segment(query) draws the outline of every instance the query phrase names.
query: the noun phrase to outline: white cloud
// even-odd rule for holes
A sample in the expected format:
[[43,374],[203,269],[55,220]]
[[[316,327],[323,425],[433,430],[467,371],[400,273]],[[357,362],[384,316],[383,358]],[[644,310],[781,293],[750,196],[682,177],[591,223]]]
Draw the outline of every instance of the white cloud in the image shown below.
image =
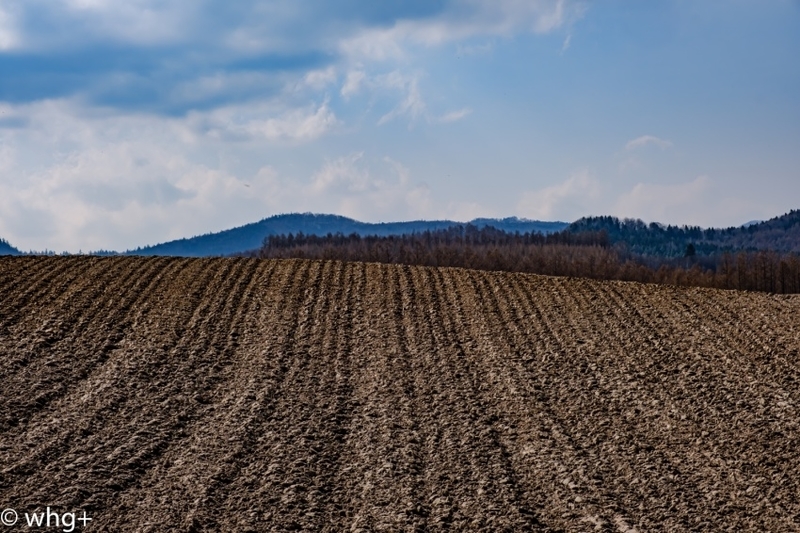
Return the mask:
[[[24,248],[68,250],[131,247],[243,224],[280,211],[336,212],[368,220],[446,217],[460,219],[495,215],[477,202],[434,199],[430,187],[413,179],[410,170],[398,161],[359,151],[363,146],[340,147],[325,164],[314,158],[340,142],[308,146],[332,134],[347,131],[333,107],[358,95],[349,105],[377,109],[368,122],[451,123],[467,118],[473,110],[454,96],[443,109],[425,101],[426,73],[413,62],[418,49],[468,40],[459,53],[487,53],[499,38],[522,32],[546,33],[567,29],[580,12],[579,5],[568,0],[470,0],[445,4],[444,11],[417,19],[401,18],[389,26],[365,24],[345,13],[334,20],[317,12],[331,9],[287,0],[264,2],[247,0],[228,8],[224,2],[197,2],[189,0],[33,0],[0,2],[0,50],[24,48],[48,58],[47,51],[63,51],[68,59],[87,68],[60,85],[60,65],[48,87],[31,93],[56,96],[22,105],[0,103],[0,236]],[[529,199],[530,212],[558,212],[577,196],[563,185],[542,189],[545,204]],[[342,98],[327,99],[326,92],[339,89]],[[48,79],[48,61],[41,61],[42,77]],[[346,139],[372,146],[364,136]]]
[[303,188],[301,193],[308,207],[315,211],[329,211],[333,205],[336,213],[362,220],[376,221],[397,218],[416,218],[430,214],[433,205],[428,188],[422,184],[414,184],[411,179],[409,170],[400,163],[386,156],[376,167],[365,162],[364,152],[358,152],[325,163],[313,176],[309,184]]
[[253,135],[259,135],[268,140],[280,140],[285,139],[301,141],[307,141],[315,139],[330,131],[337,123],[336,117],[326,103],[322,103],[316,110],[310,109],[304,109],[292,110],[276,118],[270,118],[262,122],[252,121],[244,128]]
[[27,0],[18,2],[7,2],[25,14],[24,19],[47,18],[47,24],[27,26],[26,42],[36,48],[54,48],[99,40],[144,45],[187,43],[199,44],[213,41],[215,49],[244,52],[283,52],[301,49],[319,49],[335,43],[350,56],[380,59],[403,57],[405,44],[412,43],[430,45],[481,35],[509,35],[517,31],[550,32],[566,26],[582,15],[582,5],[574,0],[467,0],[447,3],[423,17],[403,16],[408,10],[400,6],[382,6],[385,15],[398,17],[396,23],[388,28],[363,27],[354,14],[364,9],[357,3],[337,10],[314,2],[282,0],[240,0],[230,7],[223,2],[200,2],[189,0]]
[[358,83],[368,87],[373,91],[378,92],[390,90],[398,91],[404,94],[403,99],[392,109],[379,118],[377,125],[382,125],[401,117],[407,117],[412,125],[418,119],[423,119],[430,124],[438,124],[454,122],[462,119],[472,113],[472,109],[464,108],[446,113],[442,115],[435,115],[430,112],[419,88],[419,75],[405,75],[396,70],[389,73],[372,77],[362,77]]
[[[104,0],[62,0],[61,4],[66,8],[61,16],[64,19],[71,19],[71,25],[81,25],[84,38],[89,36],[140,45],[170,44],[186,40],[191,32],[191,25],[197,15],[197,6],[190,2],[172,0],[168,1],[158,0],[130,0],[123,2]],[[39,36],[52,42],[57,35],[49,36]],[[53,4],[39,9],[54,9]]]
[[0,116],[22,117],[26,127],[0,129],[0,236],[23,249],[79,250],[124,249],[223,229],[258,220],[271,214],[294,211],[333,212],[364,220],[379,221],[420,218],[467,218],[491,214],[475,202],[435,201],[428,186],[413,179],[409,168],[391,157],[372,157],[361,151],[330,159],[314,169],[314,164],[273,166],[267,157],[255,167],[221,163],[261,151],[271,142],[296,144],[329,130],[332,115],[325,104],[282,110],[279,102],[219,109],[179,118],[136,114],[99,113],[72,100],[53,100],[18,106],[0,104]]
[[406,31],[395,26],[394,28],[384,29],[371,28],[364,30],[355,36],[349,36],[342,39],[338,46],[343,55],[357,61],[364,60],[381,61],[402,59],[405,55],[402,44],[406,37]]
[[667,223],[696,224],[704,225],[714,219],[711,213],[718,215],[717,210],[718,202],[713,199],[712,190],[712,181],[706,176],[699,176],[692,181],[668,185],[647,183],[638,183],[629,191],[621,195],[617,200],[613,208],[613,214],[622,217],[640,218],[647,221],[655,221]]
[[562,54],[568,50],[571,44],[572,34],[568,33],[565,38],[562,45],[561,52]]
[[769,218],[782,208],[775,205],[766,205],[763,201],[726,196],[724,187],[721,191],[718,181],[703,174],[689,181],[669,184],[638,183],[631,189],[618,197],[611,208],[611,214],[621,217],[640,218],[649,222],[658,222],[682,225],[686,224],[707,227],[717,227],[729,225],[738,225],[745,221],[757,218]]
[[368,28],[355,35],[343,38],[339,44],[340,51],[345,55],[356,60],[384,61],[390,59],[398,60],[407,57],[406,48],[411,45],[433,46],[479,36],[508,36],[520,31],[529,31],[537,33],[549,33],[569,25],[573,21],[581,17],[585,9],[581,3],[565,0],[473,0],[452,4],[439,15],[433,18],[418,20],[401,20],[387,28]]
[[534,23],[534,30],[539,33],[547,33],[564,25],[567,15],[565,7],[567,0],[558,0],[554,6],[548,6],[543,9],[535,9],[535,3],[527,2],[514,2],[515,7],[521,4],[529,9],[529,13],[533,17]]
[[335,160],[326,162],[323,167],[313,175],[309,190],[313,196],[332,193],[355,192],[363,192],[371,183],[368,171],[357,164],[363,159],[363,152],[359,152]]
[[377,159],[371,158],[364,152],[355,152],[348,155],[326,161],[314,172],[308,180],[278,179],[279,184],[269,196],[273,208],[281,212],[291,211],[332,212],[360,220],[374,222],[417,219],[439,219],[468,220],[481,216],[491,216],[495,214],[477,203],[456,201],[442,202],[434,200],[432,192],[426,184],[417,182],[412,178],[410,169],[398,161],[387,156]]
[[0,234],[22,249],[78,250],[128,248],[215,231],[258,220],[281,209],[280,200],[286,200],[286,191],[273,169],[266,166],[244,180],[227,172],[171,153],[168,147],[160,148],[148,143],[135,142],[77,152],[35,174],[27,175],[24,186],[0,183]]
[[[402,6],[382,6],[378,10],[386,20],[397,17],[392,25],[364,23],[353,14],[363,10],[358,3],[338,9],[301,1],[279,0],[243,0],[232,7],[223,2],[198,2],[190,0],[28,0],[0,4],[0,50],[23,45],[40,53],[65,50],[68,60],[89,66],[87,76],[69,76],[45,63],[35,67],[44,70],[41,79],[55,79],[37,92],[56,98],[80,95],[111,107],[151,109],[172,113],[247,100],[258,94],[258,86],[269,87],[275,78],[295,76],[295,88],[321,91],[337,81],[337,72],[350,71],[340,92],[346,98],[359,92],[372,60],[413,59],[414,47],[439,45],[474,38],[505,36],[527,31],[546,33],[565,28],[583,12],[576,0],[469,0],[433,7],[427,15],[403,16],[411,10]],[[330,51],[342,52],[335,60]]]
[[345,81],[341,89],[341,95],[346,98],[353,96],[359,92],[366,78],[366,74],[363,70],[357,69],[359,70],[352,70],[347,73]]
[[439,117],[435,117],[432,122],[444,123],[448,123],[458,121],[466,117],[472,113],[472,109],[465,108],[458,110],[447,113]]
[[450,202],[446,204],[437,217],[430,217],[445,219],[462,222],[467,222],[477,218],[481,218],[502,217],[507,216],[507,213],[499,213],[477,202]]
[[299,108],[285,109],[284,105],[272,102],[228,106],[206,112],[194,112],[189,115],[188,122],[196,132],[218,139],[233,140],[250,140],[261,139],[273,142],[285,141],[294,142],[307,142],[317,139],[334,129],[339,122],[326,101],[319,105],[313,104]]
[[426,114],[426,105],[420,93],[418,86],[418,81],[416,77],[407,80],[397,77],[390,76],[384,86],[391,87],[401,87],[405,90],[406,94],[405,98],[393,109],[384,115],[379,119],[377,124],[381,125],[401,116],[407,115],[412,121],[417,118]]
[[[470,111],[464,109],[437,116],[429,111],[419,88],[419,74],[401,77],[396,69],[389,75],[369,76],[366,66],[390,62],[402,64],[412,61],[416,47],[432,47],[465,40],[501,36],[507,37],[519,32],[548,33],[570,26],[584,11],[582,4],[571,0],[470,0],[450,4],[438,15],[421,19],[400,19],[388,27],[368,27],[338,40],[338,49],[347,62],[359,66],[349,72],[341,91],[342,96],[349,98],[366,86],[377,92],[402,86],[405,96],[397,105],[378,119],[378,126],[403,116],[408,117],[412,122],[421,117],[429,123],[450,122],[464,118]],[[488,42],[480,45],[458,44],[457,54],[478,54],[490,51],[494,43]],[[569,44],[569,35],[564,47]]]
[[303,206],[305,191],[280,178],[269,165],[260,165],[261,170],[241,171],[227,170],[218,160],[238,158],[229,137],[239,134],[251,152],[265,146],[264,141],[300,143],[327,131],[334,119],[326,104],[278,112],[277,104],[263,104],[262,114],[277,113],[276,118],[248,117],[247,108],[218,110],[185,118],[133,115],[100,114],[71,101],[59,100],[18,106],[2,105],[0,115],[25,116],[27,127],[0,130],[0,236],[25,249],[83,250],[105,248],[120,249],[218,230],[257,220],[269,214]]
[[0,51],[5,51],[10,50],[16,47],[20,44],[20,38],[16,26],[16,20],[8,10],[4,6],[0,5]]
[[650,135],[643,135],[627,142],[625,146],[625,150],[632,150],[650,145],[655,145],[662,149],[668,148],[672,146],[672,142]]
[[[329,160],[316,167],[277,167],[263,163],[250,170],[228,168],[219,161],[238,158],[237,154],[259,151],[265,138],[290,139],[304,138],[317,128],[303,124],[326,114],[325,106],[285,112],[281,119],[251,122],[245,120],[227,128],[245,130],[247,142],[233,143],[211,131],[198,131],[199,116],[169,118],[138,115],[101,115],[89,113],[74,101],[52,101],[0,109],[27,116],[29,127],[0,131],[0,235],[22,249],[81,250],[124,249],[219,230],[251,222],[276,213],[296,211],[332,212],[370,221],[441,217],[470,211],[480,214],[480,207],[453,202],[434,202],[429,187],[412,179],[410,169],[390,157],[371,158],[362,151]],[[202,119],[237,122],[230,108],[226,117],[215,111]],[[36,166],[25,166],[23,160],[37,160]],[[266,131],[250,132],[259,127]]]
[[5,237],[27,249],[73,250],[110,247],[115,242],[131,243],[145,235],[165,234],[177,237],[182,230],[188,230],[187,217],[176,217],[175,213],[186,215],[185,206],[208,200],[198,194],[197,182],[207,179],[208,170],[157,148],[151,144],[121,143],[71,152],[37,172],[25,176],[24,183],[0,183],[0,208],[3,214],[0,224]]
[[318,91],[336,82],[337,76],[335,67],[329,66],[328,68],[309,71],[303,78],[303,85]]
[[529,218],[540,220],[562,220],[571,221],[589,213],[600,193],[600,183],[588,171],[584,170],[572,175],[564,182],[537,190],[524,192],[517,204],[517,209],[520,215]]
[[2,136],[0,136],[0,174],[9,174],[16,164],[16,154],[12,147],[2,142]]

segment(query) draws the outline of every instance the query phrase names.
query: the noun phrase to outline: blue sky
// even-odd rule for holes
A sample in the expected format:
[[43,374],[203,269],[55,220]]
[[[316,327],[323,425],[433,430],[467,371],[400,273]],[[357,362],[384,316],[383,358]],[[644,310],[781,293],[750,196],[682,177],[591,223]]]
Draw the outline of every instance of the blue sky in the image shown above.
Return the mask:
[[348,1],[85,0],[5,0],[0,3],[0,235],[22,249],[121,249],[228,228],[278,213],[302,211],[336,213],[368,221],[515,216],[570,221],[585,215],[609,214],[668,223],[726,226],[771,217],[800,206],[800,2],[795,0],[661,1],[482,0],[452,1]]

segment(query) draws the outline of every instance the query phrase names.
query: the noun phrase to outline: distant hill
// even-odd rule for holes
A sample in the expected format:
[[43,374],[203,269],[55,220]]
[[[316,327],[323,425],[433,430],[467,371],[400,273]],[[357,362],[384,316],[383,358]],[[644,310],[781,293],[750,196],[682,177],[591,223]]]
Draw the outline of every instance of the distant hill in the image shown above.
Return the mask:
[[750,226],[759,224],[765,221],[762,220],[752,220],[742,224],[742,227],[746,227],[745,228]]
[[21,252],[17,249],[9,244],[9,242],[4,239],[0,239],[0,255],[21,255]]
[[468,223],[480,228],[491,226],[497,229],[511,233],[517,232],[522,233],[539,233],[548,234],[564,230],[568,227],[568,223],[560,222],[551,222],[537,221],[526,219],[522,219],[515,217],[508,217],[502,219],[480,218],[474,219]]
[[648,224],[640,220],[626,219],[621,220],[615,217],[585,217],[569,225],[568,230],[574,233],[593,231],[606,231],[611,244],[624,244],[631,252],[646,255],[668,257],[678,257],[684,255],[690,243],[698,256],[711,255],[728,252],[768,250],[779,252],[800,253],[800,210],[793,210],[786,214],[766,221],[749,223],[742,226],[723,229],[705,229],[694,226],[676,226],[653,223]]
[[[260,248],[265,237],[272,235],[303,233],[309,235],[324,235],[332,233],[387,236],[447,228],[461,223],[447,220],[380,223],[367,223],[336,215],[306,213],[277,215],[246,225],[214,233],[171,241],[164,243],[126,251],[126,255],[151,255],[192,257],[225,256]],[[510,217],[502,219],[475,218],[471,223],[479,227],[490,225],[508,232],[534,232],[549,233],[562,230],[569,225],[563,222],[543,222]]]

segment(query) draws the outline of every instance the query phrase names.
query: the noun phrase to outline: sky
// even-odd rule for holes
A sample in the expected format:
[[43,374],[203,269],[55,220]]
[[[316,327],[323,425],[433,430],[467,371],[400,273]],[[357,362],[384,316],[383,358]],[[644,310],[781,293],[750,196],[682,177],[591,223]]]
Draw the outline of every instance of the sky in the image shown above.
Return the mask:
[[658,0],[643,2],[628,0],[340,0],[336,1],[280,0],[0,0],[0,236],[23,250],[120,250],[221,230],[288,212],[334,213],[370,222],[515,216],[533,219],[571,221],[587,215],[611,215],[673,224],[724,227],[772,217],[800,207],[800,0]]

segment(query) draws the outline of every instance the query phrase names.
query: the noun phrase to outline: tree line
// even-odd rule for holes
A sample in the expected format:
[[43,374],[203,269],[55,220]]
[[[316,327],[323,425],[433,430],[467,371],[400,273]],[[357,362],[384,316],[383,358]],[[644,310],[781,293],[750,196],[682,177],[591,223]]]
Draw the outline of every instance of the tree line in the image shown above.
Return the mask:
[[793,210],[783,215],[766,221],[743,226],[722,229],[716,228],[701,228],[697,226],[678,226],[653,223],[648,224],[638,219],[620,219],[609,216],[585,217],[569,225],[567,230],[574,233],[606,231],[612,244],[623,243],[634,253],[668,257],[680,257],[689,243],[694,245],[697,255],[721,255],[727,252],[770,250],[787,253],[800,253],[800,210]]
[[261,248],[246,255],[263,258],[301,258],[466,268],[588,278],[602,280],[618,280],[781,293],[800,293],[800,258],[797,254],[766,251],[744,251],[711,255],[698,255],[694,246],[687,246],[680,257],[636,253],[622,243],[612,243],[606,230],[575,232],[567,230],[546,235],[539,233],[510,233],[488,226],[481,228],[470,225],[462,225],[445,229],[394,236],[365,236],[338,233],[321,236],[300,233],[273,235],[266,238]]

